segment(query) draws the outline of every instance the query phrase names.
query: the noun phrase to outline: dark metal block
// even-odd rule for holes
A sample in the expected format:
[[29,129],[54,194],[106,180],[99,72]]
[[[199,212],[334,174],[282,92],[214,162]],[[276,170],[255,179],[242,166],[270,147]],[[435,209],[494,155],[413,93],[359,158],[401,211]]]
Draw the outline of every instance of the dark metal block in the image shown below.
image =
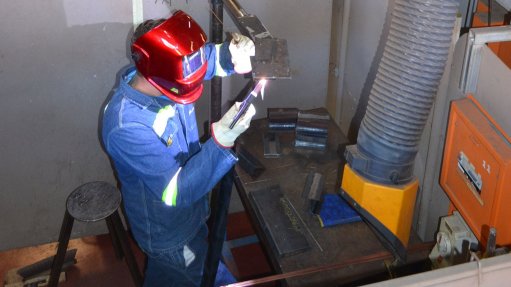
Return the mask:
[[296,125],[298,114],[298,108],[268,108],[267,111],[268,124],[268,128],[273,131],[292,130],[296,129]]
[[254,156],[247,150],[241,145],[237,145],[237,153],[239,160],[238,162],[239,166],[253,178],[257,178],[265,169],[264,165]]
[[295,133],[295,148],[299,148],[319,150],[325,150],[327,145],[328,134],[329,120],[329,115],[326,113],[309,113],[300,111],[298,114],[297,123]]
[[319,214],[321,199],[324,189],[324,176],[320,173],[314,172],[310,172],[307,176],[303,191],[302,196],[306,200],[308,207],[308,211],[314,214]]
[[[18,275],[25,279],[50,271],[55,256],[51,256],[21,268],[17,270]],[[76,256],[77,249],[72,249],[65,252],[64,260],[62,268],[65,269],[70,266],[76,264],[75,256]]]
[[257,216],[263,224],[264,231],[276,252],[280,256],[287,256],[302,252],[310,248],[310,246],[304,234],[305,226],[301,223],[303,222],[297,213],[294,207],[286,196],[282,192],[279,186],[275,185],[262,190],[254,191],[249,193],[250,198],[253,202]]
[[273,133],[266,133],[264,136],[263,140],[264,150],[264,157],[267,158],[277,158],[281,156],[281,152],[279,136],[277,134]]
[[327,138],[323,137],[318,137],[308,136],[297,134],[295,138],[295,148],[311,149],[316,150],[326,150],[327,144]]
[[300,134],[312,136],[321,136],[325,137],[328,135],[329,115],[327,114],[318,114],[299,112],[297,118],[296,133]]

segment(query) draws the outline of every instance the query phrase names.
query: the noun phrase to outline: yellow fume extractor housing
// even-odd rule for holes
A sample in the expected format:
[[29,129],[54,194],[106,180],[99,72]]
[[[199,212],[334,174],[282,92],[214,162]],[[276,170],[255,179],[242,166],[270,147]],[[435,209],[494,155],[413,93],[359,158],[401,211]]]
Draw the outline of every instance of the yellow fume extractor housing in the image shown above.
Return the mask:
[[401,185],[387,185],[371,181],[358,174],[346,164],[344,168],[341,189],[341,194],[343,198],[350,202],[353,207],[380,233],[389,241],[400,257],[406,257],[406,248],[408,243],[412,222],[417,189],[418,189],[418,180],[416,179],[407,184]]

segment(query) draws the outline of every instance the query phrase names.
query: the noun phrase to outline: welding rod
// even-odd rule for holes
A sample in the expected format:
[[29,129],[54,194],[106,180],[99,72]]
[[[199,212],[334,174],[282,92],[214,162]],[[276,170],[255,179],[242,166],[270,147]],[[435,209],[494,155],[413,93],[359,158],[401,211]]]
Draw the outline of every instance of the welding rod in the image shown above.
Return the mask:
[[258,94],[264,87],[266,83],[266,79],[263,79],[259,80],[255,87],[249,92],[242,102],[238,112],[237,113],[234,117],[233,120],[228,128],[232,129],[239,120],[246,112],[254,99],[256,98]]

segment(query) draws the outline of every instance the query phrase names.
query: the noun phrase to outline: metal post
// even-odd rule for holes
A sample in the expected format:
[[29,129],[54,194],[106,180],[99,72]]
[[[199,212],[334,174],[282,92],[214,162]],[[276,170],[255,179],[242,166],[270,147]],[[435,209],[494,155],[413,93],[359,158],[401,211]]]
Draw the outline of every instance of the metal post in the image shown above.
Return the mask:
[[222,179],[219,184],[219,187],[214,190],[211,199],[212,207],[211,216],[209,222],[209,245],[208,254],[206,261],[202,286],[205,287],[210,287],[214,286],[216,275],[221,257],[223,244],[225,240],[227,220],[233,183],[233,169],[231,169]]
[[[222,43],[223,39],[223,2],[220,0],[212,0],[212,8],[211,25],[212,29],[211,34],[212,42],[218,44]],[[210,124],[217,121],[221,118],[222,90],[222,77],[215,76],[211,81],[211,103],[210,120]]]
[[[209,228],[209,246],[203,274],[202,286],[207,287],[214,285],[215,280],[226,230],[226,219],[230,200],[231,190],[225,187],[230,185],[232,189],[232,177],[229,177],[230,172],[222,178],[217,188],[213,189],[210,203],[211,209],[211,214],[208,222]],[[212,26],[211,36],[212,42],[219,44],[223,42],[223,4],[222,0],[212,0],[212,5],[211,28]],[[211,80],[211,101],[210,124],[217,121],[221,118],[222,90],[222,78],[217,76]]]

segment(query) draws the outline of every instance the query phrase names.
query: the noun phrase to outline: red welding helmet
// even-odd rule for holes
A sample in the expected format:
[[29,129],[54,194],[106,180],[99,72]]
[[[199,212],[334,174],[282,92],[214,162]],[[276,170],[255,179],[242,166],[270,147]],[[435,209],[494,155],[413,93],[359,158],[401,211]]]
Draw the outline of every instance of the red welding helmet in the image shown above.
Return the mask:
[[188,15],[182,11],[177,11],[171,17],[149,31],[136,40],[131,47],[137,70],[141,74],[164,95],[178,103],[185,104],[195,102],[201,95],[203,88],[203,80],[207,69],[207,65],[204,48],[207,39],[206,35],[199,25]]

